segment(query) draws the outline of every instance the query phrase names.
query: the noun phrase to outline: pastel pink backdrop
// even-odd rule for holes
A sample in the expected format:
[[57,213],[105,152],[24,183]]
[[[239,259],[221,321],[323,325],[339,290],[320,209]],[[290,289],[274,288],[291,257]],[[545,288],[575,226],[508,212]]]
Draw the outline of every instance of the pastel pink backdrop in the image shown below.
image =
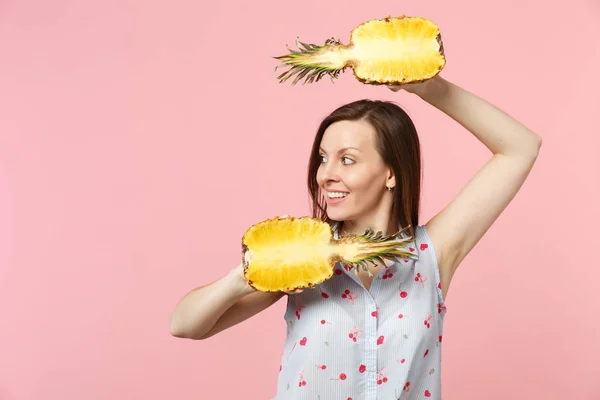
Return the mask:
[[441,26],[448,62],[442,76],[495,103],[543,136],[544,142],[538,162],[521,192],[458,270],[449,292],[444,344],[443,399],[600,399],[600,375],[598,233],[600,118],[598,37],[600,30],[598,2],[579,0],[561,4],[538,0],[490,2],[468,0],[401,3],[389,0],[352,5],[346,1],[262,2],[57,1],[49,2],[0,2],[0,395],[1,400],[196,399],[265,399],[273,397],[285,333],[283,301],[248,321],[204,342],[172,338],[169,333],[170,315],[177,301],[189,290],[219,278],[240,261],[240,238],[251,223],[280,214],[305,215],[309,212],[305,183],[306,160],[317,124],[332,108],[359,98],[391,99],[405,107],[418,125],[423,144],[424,182],[421,224],[442,208],[490,156],[485,148],[451,119],[409,94],[360,84],[347,72],[336,82],[293,87],[276,83],[275,60],[296,37],[317,44],[334,35],[347,42],[350,29],[368,19],[401,14],[426,16]]

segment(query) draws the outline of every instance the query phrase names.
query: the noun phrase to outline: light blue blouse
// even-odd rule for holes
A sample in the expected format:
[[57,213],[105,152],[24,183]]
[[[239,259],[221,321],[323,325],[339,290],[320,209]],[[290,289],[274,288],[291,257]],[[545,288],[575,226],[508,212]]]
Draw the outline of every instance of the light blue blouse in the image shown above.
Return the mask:
[[416,257],[388,264],[389,268],[382,268],[374,278],[368,291],[359,277],[341,263],[337,263],[332,278],[301,293],[288,296],[287,308],[284,316],[287,324],[287,335],[281,360],[275,400],[356,400],[441,399],[441,349],[443,321],[446,310],[443,300],[435,251],[424,226],[417,226],[411,250]]

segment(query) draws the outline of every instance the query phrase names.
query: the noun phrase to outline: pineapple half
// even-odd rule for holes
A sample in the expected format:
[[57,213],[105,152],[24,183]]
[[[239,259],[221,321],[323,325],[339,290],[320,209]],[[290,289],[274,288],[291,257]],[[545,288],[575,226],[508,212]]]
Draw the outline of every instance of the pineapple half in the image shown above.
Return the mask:
[[297,51],[289,49],[290,54],[274,57],[282,62],[280,66],[292,67],[277,77],[281,83],[296,75],[292,86],[304,78],[304,84],[318,81],[327,74],[333,80],[348,67],[352,68],[355,76],[361,83],[379,85],[393,85],[423,82],[436,76],[444,67],[446,62],[440,30],[433,22],[424,18],[403,16],[371,20],[361,24],[351,31],[350,45],[345,45],[333,38],[327,39],[324,45],[305,44],[296,39]]
[[257,223],[248,229],[242,239],[242,256],[245,278],[249,285],[261,292],[293,291],[297,289],[309,288],[332,277],[336,262],[342,261],[357,273],[357,267],[361,267],[372,276],[367,267],[369,262],[375,265],[377,261],[385,265],[384,259],[395,261],[399,258],[416,258],[415,254],[407,248],[412,238],[397,238],[406,228],[392,235],[384,236],[379,231],[376,235],[370,230],[361,235],[356,235],[335,239],[333,235],[333,230],[329,224],[318,219],[309,217],[278,217]]

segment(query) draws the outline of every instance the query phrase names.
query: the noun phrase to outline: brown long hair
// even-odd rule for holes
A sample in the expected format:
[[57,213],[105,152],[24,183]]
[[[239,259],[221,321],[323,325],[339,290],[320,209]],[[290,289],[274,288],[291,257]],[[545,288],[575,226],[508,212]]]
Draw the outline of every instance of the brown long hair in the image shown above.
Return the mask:
[[396,217],[401,227],[405,229],[410,223],[409,233],[413,238],[415,234],[414,229],[418,226],[421,184],[421,156],[419,139],[413,122],[406,112],[393,102],[363,99],[343,105],[335,110],[321,122],[317,131],[311,151],[308,168],[308,186],[312,207],[313,216],[331,224],[334,222],[327,216],[326,204],[321,197],[321,192],[316,177],[320,162],[319,148],[325,131],[331,124],[344,120],[354,121],[365,120],[373,126],[377,134],[376,148],[383,160],[394,172],[396,179],[392,212]]

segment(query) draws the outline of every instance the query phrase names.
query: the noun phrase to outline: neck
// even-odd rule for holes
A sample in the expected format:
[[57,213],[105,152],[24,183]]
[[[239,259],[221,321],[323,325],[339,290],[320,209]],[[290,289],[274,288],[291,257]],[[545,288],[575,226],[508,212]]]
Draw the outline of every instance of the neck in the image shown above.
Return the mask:
[[394,233],[398,231],[398,224],[395,218],[391,218],[386,221],[379,221],[375,220],[370,223],[348,220],[342,222],[341,226],[340,235],[343,236],[350,234],[362,234],[369,229],[375,232],[381,231],[384,235],[389,235]]

